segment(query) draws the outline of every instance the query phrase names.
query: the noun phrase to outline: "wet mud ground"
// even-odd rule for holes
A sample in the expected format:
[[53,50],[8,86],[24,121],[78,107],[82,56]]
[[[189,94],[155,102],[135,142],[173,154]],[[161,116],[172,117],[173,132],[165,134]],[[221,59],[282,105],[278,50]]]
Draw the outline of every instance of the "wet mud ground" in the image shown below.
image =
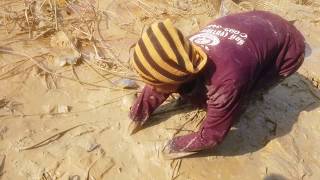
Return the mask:
[[[5,180],[44,179],[155,179],[184,179],[196,180],[207,179],[286,180],[302,179],[307,180],[316,180],[320,178],[320,152],[319,148],[320,118],[320,66],[320,36],[318,11],[301,5],[300,10],[292,13],[299,17],[295,24],[304,34],[309,45],[305,62],[299,71],[269,91],[252,99],[246,111],[234,125],[223,143],[211,150],[180,160],[165,160],[161,154],[163,146],[185,122],[190,121],[183,128],[182,134],[196,129],[204,114],[202,110],[186,107],[172,111],[174,102],[170,102],[159,110],[143,130],[132,136],[128,135],[128,101],[123,102],[124,97],[133,95],[134,90],[113,90],[105,78],[113,80],[120,79],[101,70],[99,75],[83,62],[73,66],[55,66],[52,59],[39,57],[34,58],[67,78],[47,74],[32,61],[21,61],[29,58],[11,53],[0,53],[0,178]],[[129,57],[129,49],[138,38],[143,26],[164,18],[172,18],[185,35],[191,34],[219,15],[216,1],[99,1],[94,3],[97,9],[107,14],[108,18],[102,17],[100,32],[105,43],[110,46],[117,57],[126,63]],[[28,34],[8,33],[1,29],[0,48],[22,52],[33,57],[57,51],[49,44],[50,36],[30,41]],[[13,9],[20,7],[11,5]],[[5,4],[10,1],[0,1]],[[12,70],[16,65],[20,66]]]

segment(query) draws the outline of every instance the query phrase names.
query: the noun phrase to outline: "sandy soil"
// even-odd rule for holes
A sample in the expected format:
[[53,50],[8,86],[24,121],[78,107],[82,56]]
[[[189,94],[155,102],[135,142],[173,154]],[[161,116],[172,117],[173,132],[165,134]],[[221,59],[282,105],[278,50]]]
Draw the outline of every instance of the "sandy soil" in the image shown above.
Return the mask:
[[[61,67],[55,64],[54,57],[62,51],[50,45],[50,39],[55,33],[32,40],[28,37],[28,33],[21,33],[17,30],[6,32],[11,27],[4,27],[4,7],[10,7],[15,10],[24,9],[23,4],[10,1],[1,1],[0,38],[0,48],[21,54],[0,53],[0,179],[8,180],[69,179],[75,180],[94,179],[176,179],[185,180],[218,179],[275,180],[294,179],[315,180],[320,179],[320,133],[320,27],[320,3],[316,1],[298,1],[309,5],[290,4],[284,7],[280,2],[278,7],[283,10],[271,9],[291,20],[296,20],[295,24],[304,34],[310,47],[303,67],[295,74],[268,92],[251,101],[249,107],[241,118],[233,127],[224,142],[213,150],[181,160],[166,160],[160,155],[165,142],[171,138],[181,126],[187,122],[181,133],[196,129],[205,112],[187,107],[174,111],[174,100],[169,102],[157,112],[145,129],[132,136],[128,135],[127,128],[129,122],[128,115],[128,102],[136,90],[116,90],[106,79],[114,81],[120,77],[99,70],[99,74],[82,61],[73,66],[69,65]],[[107,55],[119,59],[125,64],[128,60],[130,47],[137,39],[144,25],[148,25],[154,21],[170,17],[186,36],[196,31],[218,15],[218,1],[193,1],[189,0],[179,1],[124,1],[99,1],[95,3],[96,9],[106,15],[101,17],[100,32],[104,42],[111,47],[113,53],[103,51]],[[25,55],[35,58],[33,60],[27,59]],[[45,69],[56,72],[50,74]],[[94,52],[91,47],[85,50]],[[63,5],[65,1],[56,1]]]

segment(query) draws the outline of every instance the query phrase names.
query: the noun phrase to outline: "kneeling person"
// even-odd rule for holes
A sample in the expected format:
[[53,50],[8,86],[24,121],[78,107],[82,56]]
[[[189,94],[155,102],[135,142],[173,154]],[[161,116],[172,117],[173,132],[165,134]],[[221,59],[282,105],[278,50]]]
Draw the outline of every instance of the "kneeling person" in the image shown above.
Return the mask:
[[240,115],[240,108],[248,95],[260,88],[268,88],[294,73],[302,64],[304,57],[304,39],[300,32],[289,22],[276,15],[262,11],[255,11],[226,16],[213,21],[197,33],[187,39],[183,35],[169,20],[154,24],[144,32],[134,48],[134,52],[131,62],[134,68],[146,84],[141,94],[131,108],[130,115],[135,130],[141,127],[149,118],[151,113],[167,99],[170,94],[175,92],[180,94],[182,98],[197,106],[205,108],[207,112],[206,117],[198,131],[187,135],[175,137],[168,142],[167,150],[169,154],[178,153],[188,154],[213,147],[222,141],[228,132],[232,124]]

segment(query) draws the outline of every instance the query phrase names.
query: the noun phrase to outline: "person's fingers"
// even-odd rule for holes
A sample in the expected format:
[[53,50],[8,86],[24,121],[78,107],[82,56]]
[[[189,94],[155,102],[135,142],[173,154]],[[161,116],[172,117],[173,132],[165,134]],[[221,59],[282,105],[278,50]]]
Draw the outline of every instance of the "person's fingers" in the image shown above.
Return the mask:
[[128,131],[130,135],[132,135],[139,131],[140,129],[141,131],[142,126],[140,122],[132,121],[131,121],[128,127]]
[[169,160],[170,160],[183,158],[197,153],[199,152],[185,152],[169,153],[164,153],[163,151],[162,155],[164,159]]
[[165,146],[162,152],[162,154],[163,158],[169,160],[182,158],[196,153],[198,152],[177,152],[173,150],[172,149],[171,147],[172,141],[171,139]]

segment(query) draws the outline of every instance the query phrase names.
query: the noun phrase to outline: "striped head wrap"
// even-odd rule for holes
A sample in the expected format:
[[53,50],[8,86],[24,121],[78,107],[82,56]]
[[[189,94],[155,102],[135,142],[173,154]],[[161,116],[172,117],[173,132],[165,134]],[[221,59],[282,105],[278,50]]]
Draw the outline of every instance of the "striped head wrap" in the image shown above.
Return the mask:
[[153,24],[144,32],[134,48],[134,52],[133,57],[130,62],[134,68],[146,83],[151,85],[174,84],[180,84],[186,81],[189,77],[198,72],[204,67],[207,61],[207,56],[201,48],[193,44],[188,40],[185,39],[183,35],[172,23],[169,19],[162,22]]

